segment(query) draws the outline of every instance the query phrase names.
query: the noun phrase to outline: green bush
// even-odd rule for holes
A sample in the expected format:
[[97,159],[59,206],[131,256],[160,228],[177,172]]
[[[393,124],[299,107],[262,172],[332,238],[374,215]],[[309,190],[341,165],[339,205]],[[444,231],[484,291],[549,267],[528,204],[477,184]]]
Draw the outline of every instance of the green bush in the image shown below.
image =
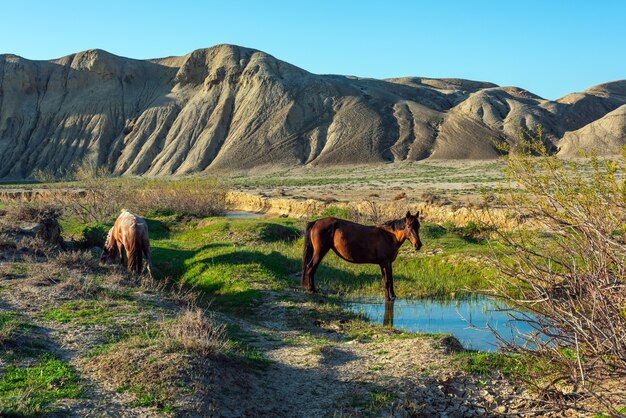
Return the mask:
[[324,217],[334,217],[344,219],[351,219],[351,212],[349,208],[345,207],[340,207],[332,205],[325,208],[321,215]]
[[86,227],[82,232],[82,236],[80,242],[80,246],[84,248],[99,247],[103,247],[109,230],[108,226],[101,224],[93,224]]

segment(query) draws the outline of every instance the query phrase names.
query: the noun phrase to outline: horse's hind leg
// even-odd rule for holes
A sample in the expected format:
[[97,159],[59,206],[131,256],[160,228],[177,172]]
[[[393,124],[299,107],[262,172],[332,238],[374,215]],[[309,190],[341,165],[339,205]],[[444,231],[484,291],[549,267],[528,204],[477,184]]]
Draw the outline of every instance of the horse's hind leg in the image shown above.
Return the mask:
[[310,263],[307,267],[308,286],[308,290],[312,292],[316,292],[314,278],[316,271],[323,258],[328,252],[331,248],[325,246],[318,249],[316,248],[314,255]]

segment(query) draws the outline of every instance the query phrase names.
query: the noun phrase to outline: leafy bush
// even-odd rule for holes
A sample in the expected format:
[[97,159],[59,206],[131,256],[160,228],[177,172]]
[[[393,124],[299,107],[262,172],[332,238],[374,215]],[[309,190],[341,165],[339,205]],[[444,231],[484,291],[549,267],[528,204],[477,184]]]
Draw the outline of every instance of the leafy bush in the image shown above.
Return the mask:
[[106,237],[109,229],[106,225],[100,224],[92,224],[92,225],[85,227],[82,232],[82,236],[80,242],[80,246],[83,248],[99,247],[103,247],[106,240]]
[[443,237],[447,233],[447,229],[437,224],[422,224],[420,230],[420,234],[423,238],[428,239],[437,239]]
[[332,205],[325,208],[321,215],[324,217],[334,217],[344,219],[350,219],[351,215],[350,209],[346,207],[340,207]]

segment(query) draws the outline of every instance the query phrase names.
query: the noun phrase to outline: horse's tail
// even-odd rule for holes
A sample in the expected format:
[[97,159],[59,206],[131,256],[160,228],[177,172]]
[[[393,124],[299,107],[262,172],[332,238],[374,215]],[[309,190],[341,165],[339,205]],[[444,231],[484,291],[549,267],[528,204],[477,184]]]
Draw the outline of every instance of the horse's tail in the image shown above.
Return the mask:
[[143,264],[142,247],[139,235],[135,229],[135,232],[129,241],[130,246],[126,248],[127,253],[128,263],[127,267],[129,272],[140,274],[142,271]]
[[312,259],[314,250],[313,245],[311,239],[311,230],[316,221],[312,222],[309,222],[306,226],[304,234],[304,242],[302,262],[302,272],[301,283],[304,288],[308,287],[309,283],[308,284],[309,279],[306,274],[307,266]]

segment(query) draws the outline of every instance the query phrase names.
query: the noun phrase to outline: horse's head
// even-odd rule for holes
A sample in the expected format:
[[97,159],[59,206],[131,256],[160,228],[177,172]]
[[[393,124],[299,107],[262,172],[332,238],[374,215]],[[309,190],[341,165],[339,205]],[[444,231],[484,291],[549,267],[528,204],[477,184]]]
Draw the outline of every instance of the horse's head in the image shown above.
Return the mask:
[[117,251],[116,242],[113,236],[113,228],[111,228],[108,233],[107,236],[101,257],[101,262],[108,263],[114,263],[117,255]]
[[420,226],[419,217],[419,210],[415,215],[411,215],[410,211],[407,211],[405,218],[404,227],[404,231],[405,237],[409,240],[416,250],[420,250],[422,243],[419,236],[419,230]]

